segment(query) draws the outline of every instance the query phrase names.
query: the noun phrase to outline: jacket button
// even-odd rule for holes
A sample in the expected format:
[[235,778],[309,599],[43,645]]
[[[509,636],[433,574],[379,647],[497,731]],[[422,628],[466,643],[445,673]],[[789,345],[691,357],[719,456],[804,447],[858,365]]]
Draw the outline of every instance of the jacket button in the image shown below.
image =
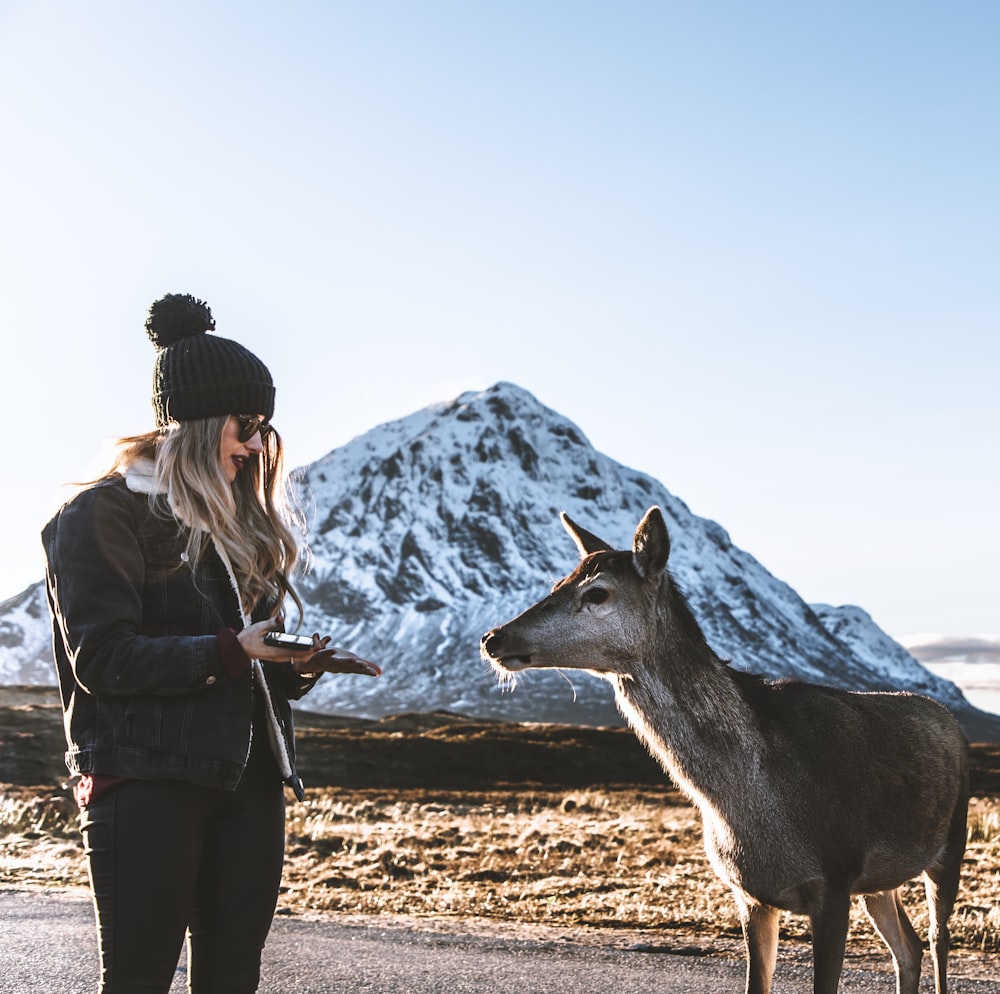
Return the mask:
[[210,686],[216,683],[217,678],[213,675],[209,675],[206,680],[206,684]]

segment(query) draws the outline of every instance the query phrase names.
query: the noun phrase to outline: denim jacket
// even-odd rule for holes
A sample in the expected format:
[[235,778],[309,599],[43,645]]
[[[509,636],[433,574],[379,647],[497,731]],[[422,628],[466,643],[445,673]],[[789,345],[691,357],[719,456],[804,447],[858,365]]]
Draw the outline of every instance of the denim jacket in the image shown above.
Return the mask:
[[255,694],[263,694],[272,749],[285,781],[300,800],[304,789],[296,771],[291,700],[300,698],[316,681],[298,676],[289,665],[253,660],[251,668],[233,677],[221,665],[218,633],[269,617],[266,608],[245,619],[230,568],[213,545],[194,568],[188,564],[175,518],[150,509],[151,477],[130,471],[126,476],[98,482],[66,503],[43,529],[47,591],[53,624],[53,648],[63,708],[67,743],[66,764],[71,774],[99,774],[144,779],[177,779],[230,790],[238,785],[249,755]]

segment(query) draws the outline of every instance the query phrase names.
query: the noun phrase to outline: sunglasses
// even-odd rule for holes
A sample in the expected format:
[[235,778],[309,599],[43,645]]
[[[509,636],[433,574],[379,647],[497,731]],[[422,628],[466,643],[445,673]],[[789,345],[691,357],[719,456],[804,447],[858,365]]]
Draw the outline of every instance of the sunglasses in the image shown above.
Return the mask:
[[242,443],[248,442],[259,431],[262,441],[275,429],[264,416],[233,415],[239,425],[238,440]]

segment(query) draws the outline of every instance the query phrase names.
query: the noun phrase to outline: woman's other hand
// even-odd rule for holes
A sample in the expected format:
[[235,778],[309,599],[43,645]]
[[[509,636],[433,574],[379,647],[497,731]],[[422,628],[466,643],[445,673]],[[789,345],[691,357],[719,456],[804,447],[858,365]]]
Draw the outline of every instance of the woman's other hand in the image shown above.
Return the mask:
[[[378,665],[343,649],[327,647],[330,638],[323,640],[323,647],[313,653],[297,655],[292,659],[293,669],[301,675],[325,672],[338,673],[354,673],[376,677],[381,676],[382,670]],[[318,641],[318,636],[313,637]]]
[[[281,616],[276,616],[266,620],[249,625],[236,634],[240,644],[247,656],[264,661],[287,663],[292,653],[290,648],[268,645],[263,638],[271,632],[283,630],[283,620]],[[312,649],[302,650],[295,650],[295,655],[308,658],[314,653],[328,644],[329,638],[319,640],[314,636]]]

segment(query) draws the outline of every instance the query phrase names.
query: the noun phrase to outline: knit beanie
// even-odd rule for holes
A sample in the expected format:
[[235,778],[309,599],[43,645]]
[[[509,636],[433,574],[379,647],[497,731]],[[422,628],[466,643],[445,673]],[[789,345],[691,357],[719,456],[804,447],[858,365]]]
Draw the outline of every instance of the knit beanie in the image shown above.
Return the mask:
[[168,294],[152,304],[145,325],[146,331],[158,352],[154,369],[152,402],[158,428],[172,421],[188,421],[226,414],[263,415],[269,419],[273,415],[275,390],[268,368],[256,356],[237,342],[209,333],[215,329],[215,321],[207,304],[188,294]]

